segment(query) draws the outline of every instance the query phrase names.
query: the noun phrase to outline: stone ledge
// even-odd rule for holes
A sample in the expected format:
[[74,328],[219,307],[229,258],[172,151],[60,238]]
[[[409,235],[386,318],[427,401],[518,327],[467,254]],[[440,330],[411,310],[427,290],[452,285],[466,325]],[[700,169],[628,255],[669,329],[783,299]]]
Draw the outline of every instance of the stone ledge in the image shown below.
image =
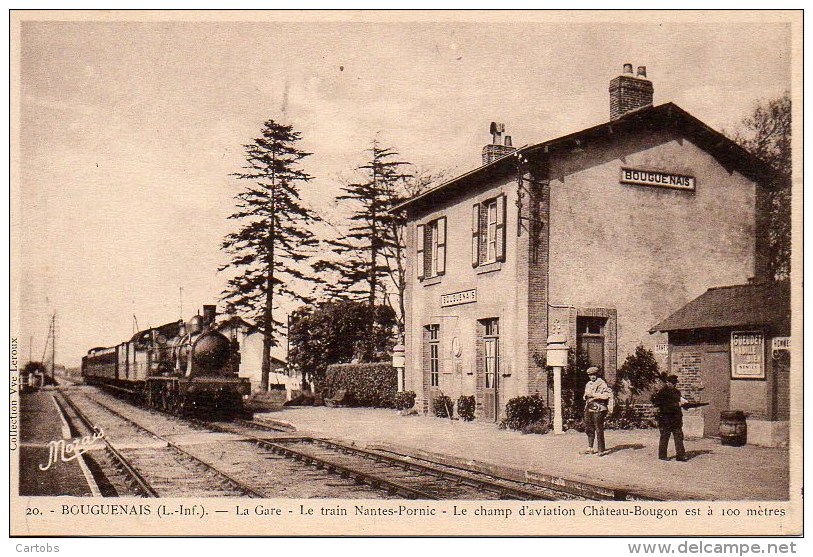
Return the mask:
[[478,472],[505,479],[534,484],[544,487],[552,487],[579,496],[601,500],[645,500],[656,501],[662,499],[641,493],[633,493],[625,489],[621,489],[599,486],[576,480],[572,480],[531,470],[524,470],[507,466],[439,453],[427,451],[390,443],[375,443],[367,445],[367,449],[396,454],[474,472]]

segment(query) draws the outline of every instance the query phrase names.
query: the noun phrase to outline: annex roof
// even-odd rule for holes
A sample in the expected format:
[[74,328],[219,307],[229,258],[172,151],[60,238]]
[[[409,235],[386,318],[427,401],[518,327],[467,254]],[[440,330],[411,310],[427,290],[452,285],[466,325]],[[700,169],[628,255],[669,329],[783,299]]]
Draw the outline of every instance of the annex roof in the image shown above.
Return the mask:
[[730,170],[735,170],[756,181],[762,182],[765,178],[775,175],[775,171],[764,162],[721,133],[711,128],[672,102],[654,106],[642,108],[610,121],[544,142],[523,147],[512,153],[454,178],[401,203],[390,210],[395,212],[415,206],[433,202],[440,198],[466,189],[471,185],[516,171],[518,162],[522,158],[529,160],[540,160],[562,151],[588,147],[591,140],[605,139],[642,129],[656,129],[668,126],[680,129],[699,146],[717,158],[720,163]]
[[650,329],[649,333],[682,330],[739,327],[770,325],[788,328],[790,318],[790,289],[789,280],[782,281],[711,288],[661,322]]

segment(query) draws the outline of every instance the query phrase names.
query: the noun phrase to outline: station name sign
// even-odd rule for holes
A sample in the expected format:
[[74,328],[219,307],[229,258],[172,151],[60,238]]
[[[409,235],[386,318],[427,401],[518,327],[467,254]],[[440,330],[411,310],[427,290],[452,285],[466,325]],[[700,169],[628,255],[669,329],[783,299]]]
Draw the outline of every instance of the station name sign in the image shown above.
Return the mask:
[[471,289],[463,291],[441,295],[441,307],[445,307],[476,302],[477,300],[477,289]]
[[691,191],[695,191],[695,178],[691,176],[628,168],[621,168],[620,182],[624,184],[640,185],[644,186],[670,188]]

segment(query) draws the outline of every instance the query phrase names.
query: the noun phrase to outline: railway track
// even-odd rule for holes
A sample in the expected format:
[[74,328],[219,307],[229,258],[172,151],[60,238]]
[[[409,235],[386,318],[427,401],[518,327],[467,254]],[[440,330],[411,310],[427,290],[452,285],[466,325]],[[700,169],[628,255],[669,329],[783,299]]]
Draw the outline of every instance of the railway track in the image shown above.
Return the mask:
[[[336,441],[293,432],[258,421],[241,419],[224,422],[213,422],[168,415],[130,406],[112,397],[103,402],[92,396],[88,396],[95,404],[141,428],[143,432],[156,436],[172,437],[154,430],[161,429],[181,434],[195,432],[200,436],[214,433],[229,434],[229,448],[213,455],[214,442],[186,446],[183,451],[232,477],[250,478],[250,489],[264,497],[316,497],[487,500],[580,500],[605,498],[553,485],[547,486],[492,476],[476,471],[354,446]],[[151,419],[165,423],[160,427],[143,425]]]
[[[132,406],[113,397],[90,392],[85,398],[109,414],[126,420],[144,434],[163,438],[168,443],[174,444],[192,457],[200,460],[212,468],[233,478],[241,478],[243,483],[258,496],[269,498],[281,497],[298,498],[357,498],[374,499],[387,498],[386,493],[344,478],[339,478],[324,470],[316,470],[307,464],[271,454],[238,435],[218,435],[217,433],[231,433],[210,426],[208,422],[181,417]],[[277,430],[273,430],[274,434],[288,435]]]
[[80,394],[79,403],[62,389],[60,393],[62,401],[70,410],[70,414],[81,422],[88,431],[104,431],[103,441],[110,461],[100,463],[100,470],[110,483],[117,482],[130,486],[135,494],[147,497],[182,497],[205,496],[240,497],[260,497],[264,496],[239,480],[220,470],[164,437],[158,435],[98,400]]
[[311,466],[318,470],[324,470],[386,492],[390,495],[414,499],[427,499],[431,500],[452,499],[497,500],[505,499],[522,500],[583,500],[584,496],[558,489],[504,479],[434,463],[424,462],[348,445],[337,441],[306,436],[291,436],[270,440],[252,435],[253,430],[286,431],[264,423],[245,420],[235,420],[227,423],[209,423],[208,428],[241,435],[251,442],[275,455],[280,455]]

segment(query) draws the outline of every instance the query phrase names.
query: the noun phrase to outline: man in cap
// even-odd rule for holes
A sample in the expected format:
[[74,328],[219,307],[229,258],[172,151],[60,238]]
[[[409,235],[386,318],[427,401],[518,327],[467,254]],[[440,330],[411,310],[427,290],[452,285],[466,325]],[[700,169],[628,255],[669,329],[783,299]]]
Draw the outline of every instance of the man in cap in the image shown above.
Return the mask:
[[[585,387],[584,397],[585,403],[584,419],[585,429],[588,439],[588,449],[582,454],[597,454],[603,457],[606,453],[604,431],[604,422],[608,412],[608,404],[612,391],[602,377],[598,367],[592,366],[586,370],[589,380]],[[595,440],[598,448],[593,449]]]
[[677,375],[669,375],[663,378],[663,386],[650,398],[658,411],[657,418],[660,434],[658,456],[660,460],[668,460],[667,455],[670,436],[673,436],[676,452],[676,461],[684,462],[688,460],[685,454],[684,439],[682,428],[682,406],[688,403],[677,388],[678,379]]

